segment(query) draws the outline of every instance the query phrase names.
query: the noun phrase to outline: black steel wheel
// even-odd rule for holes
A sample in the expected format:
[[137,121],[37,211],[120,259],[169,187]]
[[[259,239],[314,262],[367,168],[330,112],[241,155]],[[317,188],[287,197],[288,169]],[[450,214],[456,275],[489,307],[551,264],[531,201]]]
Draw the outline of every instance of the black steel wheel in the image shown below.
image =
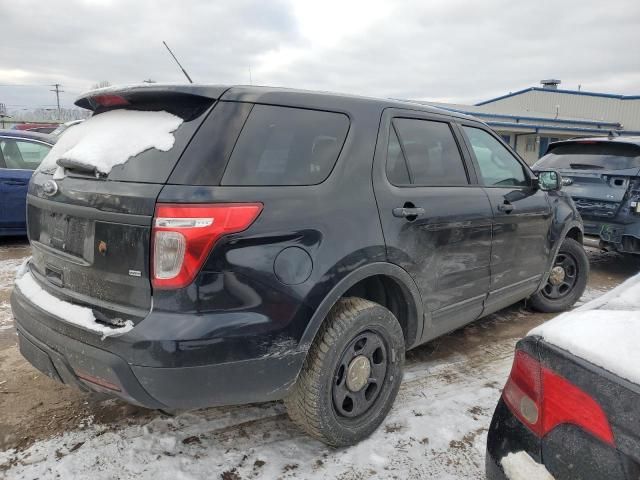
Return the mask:
[[384,341],[378,333],[371,331],[365,331],[352,340],[344,351],[342,355],[334,376],[334,383],[332,391],[333,402],[337,414],[349,418],[354,418],[364,413],[375,403],[386,379],[389,359]]
[[571,238],[566,238],[560,247],[544,287],[530,298],[530,305],[537,311],[550,313],[563,311],[569,309],[582,296],[587,284],[589,272],[589,264],[587,256],[582,245]]
[[370,435],[384,420],[394,401],[401,383],[405,349],[403,331],[394,315],[381,305],[361,298],[351,297],[339,300],[329,313],[307,355],[304,365],[296,383],[284,401],[290,417],[298,426],[312,436],[332,446],[346,446],[354,444]]
[[577,283],[578,269],[578,262],[570,252],[565,251],[561,251],[557,256],[548,278],[547,283],[541,292],[547,299],[556,300],[562,298],[570,294]]

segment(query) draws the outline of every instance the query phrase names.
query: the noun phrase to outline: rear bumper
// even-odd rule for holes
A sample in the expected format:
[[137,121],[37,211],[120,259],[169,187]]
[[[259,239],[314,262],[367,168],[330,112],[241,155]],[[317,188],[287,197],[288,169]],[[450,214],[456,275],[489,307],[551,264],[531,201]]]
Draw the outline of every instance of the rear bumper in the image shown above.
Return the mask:
[[618,222],[614,219],[607,221],[595,220],[583,217],[585,237],[586,236],[600,241],[600,248],[610,249],[624,253],[631,253],[640,254],[640,216],[635,223],[622,223]]
[[[188,350],[176,351],[181,339],[160,340],[144,336],[145,329],[138,326],[126,334],[101,341],[98,335],[75,328],[35,306],[16,288],[10,298],[19,338],[20,349],[24,357],[38,369],[56,380],[77,388],[111,394],[131,403],[151,408],[192,409],[212,406],[249,403],[282,399],[295,381],[306,353],[294,349],[236,361],[222,361],[218,358],[207,361],[196,347],[191,360]],[[142,323],[154,325],[154,332],[163,331],[163,323],[172,320],[166,315],[157,315],[152,312]],[[225,338],[209,338],[199,343],[218,344],[223,349]],[[130,359],[154,358],[153,362],[141,364]]]
[[535,461],[541,464],[540,451],[541,445],[540,440],[519,421],[511,412],[501,398],[498,403],[492,419],[487,437],[487,446],[485,462],[487,480],[504,480],[508,479],[501,465],[503,458],[512,453],[525,452]]

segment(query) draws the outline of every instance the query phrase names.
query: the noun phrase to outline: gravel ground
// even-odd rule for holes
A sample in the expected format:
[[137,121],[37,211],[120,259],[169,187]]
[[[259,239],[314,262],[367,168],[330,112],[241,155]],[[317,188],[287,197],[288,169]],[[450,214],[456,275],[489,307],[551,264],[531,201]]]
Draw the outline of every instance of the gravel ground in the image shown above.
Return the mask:
[[[164,479],[221,478],[227,480],[255,478],[329,478],[352,479],[381,478],[482,478],[486,432],[492,413],[509,370],[515,341],[551,316],[531,312],[521,303],[490,316],[408,353],[404,380],[397,400],[388,418],[373,436],[353,448],[331,449],[301,434],[288,419],[281,403],[207,409],[171,417],[114,400],[96,398],[58,384],[33,369],[18,353],[8,300],[14,270],[29,253],[29,246],[22,240],[0,241],[0,474],[10,478],[145,478]],[[595,298],[640,270],[640,260],[615,254],[590,251],[592,274],[582,302]]]

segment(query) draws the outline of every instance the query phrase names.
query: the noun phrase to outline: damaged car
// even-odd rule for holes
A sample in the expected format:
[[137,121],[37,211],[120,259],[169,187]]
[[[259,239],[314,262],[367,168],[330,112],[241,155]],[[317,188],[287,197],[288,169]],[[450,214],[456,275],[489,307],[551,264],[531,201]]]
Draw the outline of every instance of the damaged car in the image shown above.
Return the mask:
[[351,445],[373,433],[391,409],[401,383],[405,351],[523,299],[536,309],[549,312],[570,308],[585,290],[589,267],[582,245],[583,226],[571,199],[562,192],[557,171],[534,173],[489,127],[474,118],[412,103],[266,87],[155,84],[96,90],[80,97],[75,104],[93,111],[91,118],[65,131],[30,182],[27,204],[28,232],[34,257],[21,268],[11,300],[22,354],[36,367],[54,379],[84,390],[107,393],[136,404],[164,410],[283,400],[293,421],[313,437],[333,446]]
[[533,170],[555,169],[562,175],[564,191],[572,197],[583,219],[585,234],[585,244],[589,246],[626,253],[640,254],[640,137],[610,135],[605,137],[582,138],[550,143],[546,154],[533,166]]

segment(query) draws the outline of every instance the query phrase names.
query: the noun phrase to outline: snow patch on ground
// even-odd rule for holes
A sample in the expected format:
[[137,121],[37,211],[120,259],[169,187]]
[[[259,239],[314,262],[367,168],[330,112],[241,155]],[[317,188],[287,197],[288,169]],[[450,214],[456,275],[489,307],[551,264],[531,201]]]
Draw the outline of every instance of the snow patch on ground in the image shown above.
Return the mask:
[[128,319],[123,327],[114,328],[97,322],[92,310],[88,308],[73,304],[62,300],[50,294],[41,288],[30,273],[24,273],[15,283],[20,292],[41,309],[67,322],[89,331],[99,333],[103,339],[109,336],[114,336],[121,335],[129,331],[133,328],[133,323]]
[[538,335],[548,342],[632,382],[640,384],[640,350],[638,346],[640,342],[640,274],[631,278],[616,288],[570,312],[565,313],[548,322],[541,325],[530,331],[528,335]]
[[554,480],[554,478],[543,465],[539,464],[525,452],[521,451],[516,453],[511,453],[502,459],[501,464],[506,475],[511,480]]
[[[181,118],[165,111],[144,111],[118,109],[96,115],[65,131],[41,164],[40,170],[49,170],[57,167],[57,160],[64,159],[85,166],[95,168],[97,173],[108,174],[114,166],[123,164],[131,158],[147,150],[154,148],[161,151],[168,151],[173,147],[175,140],[173,133],[183,122]],[[60,169],[55,172],[59,177]]]
[[453,363],[438,361],[419,362],[409,365],[397,399],[387,419],[371,437],[350,448],[332,449],[302,433],[290,422],[281,403],[207,409],[170,418],[159,417],[146,424],[115,429],[94,425],[37,443],[27,450],[0,452],[0,463],[12,465],[6,473],[11,479],[60,478],[187,480],[203,478],[252,479],[296,478],[305,479],[339,479],[344,480],[397,478],[454,480],[483,478],[487,427],[500,394],[500,389],[510,367],[514,340],[503,348],[482,353],[481,358],[460,356]]

